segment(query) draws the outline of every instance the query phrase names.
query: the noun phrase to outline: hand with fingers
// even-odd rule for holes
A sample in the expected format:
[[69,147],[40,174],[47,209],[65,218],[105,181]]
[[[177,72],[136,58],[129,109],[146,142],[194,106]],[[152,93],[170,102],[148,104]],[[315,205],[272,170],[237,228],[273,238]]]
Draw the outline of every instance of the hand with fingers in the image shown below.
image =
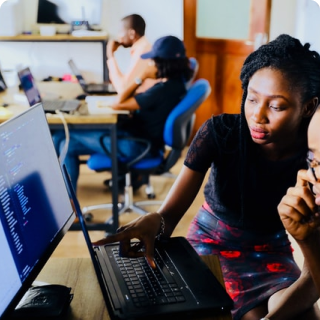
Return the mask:
[[[109,243],[120,242],[120,255],[127,257],[138,257],[145,256],[149,264],[152,268],[156,267],[154,260],[154,244],[159,232],[163,232],[162,228],[163,220],[162,216],[158,213],[150,213],[146,215],[138,218],[127,224],[123,226],[118,229],[116,234],[108,236],[105,238],[95,242],[93,242],[93,245],[98,246],[104,245]],[[136,240],[137,238],[140,242],[132,242],[132,240]]]
[[114,53],[121,45],[122,44],[117,41],[113,40],[110,39],[107,44],[106,52],[107,54],[107,58],[110,58],[114,56]]
[[320,215],[319,208],[316,204],[314,195],[310,189],[309,184],[314,182],[307,173],[307,170],[300,170],[298,173],[296,185],[288,189],[287,194],[282,199],[278,207],[278,211],[282,222],[286,230],[298,241],[304,241],[312,234],[317,231],[320,224]]

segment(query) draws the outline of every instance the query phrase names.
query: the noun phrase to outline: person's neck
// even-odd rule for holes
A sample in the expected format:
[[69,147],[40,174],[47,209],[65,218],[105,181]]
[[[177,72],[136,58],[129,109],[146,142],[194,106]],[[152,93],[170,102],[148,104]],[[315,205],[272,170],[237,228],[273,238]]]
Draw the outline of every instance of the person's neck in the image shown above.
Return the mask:
[[137,36],[133,39],[132,44],[134,44],[143,37],[141,36]]
[[285,144],[284,145],[280,145],[270,144],[262,146],[258,146],[259,153],[266,159],[272,161],[278,161],[288,159],[299,153],[306,144],[306,140],[304,142],[302,138],[300,138],[296,140],[291,140],[291,143],[285,142]]

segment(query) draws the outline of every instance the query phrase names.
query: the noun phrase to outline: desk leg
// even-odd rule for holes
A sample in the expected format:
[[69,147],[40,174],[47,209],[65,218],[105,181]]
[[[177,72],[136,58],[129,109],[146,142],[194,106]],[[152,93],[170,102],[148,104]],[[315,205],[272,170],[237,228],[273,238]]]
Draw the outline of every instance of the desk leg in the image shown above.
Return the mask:
[[102,44],[103,48],[102,49],[103,68],[103,80],[108,83],[110,79],[109,78],[109,73],[107,65],[107,53],[106,51],[107,41],[103,41]]
[[114,233],[115,233],[119,226],[118,211],[118,175],[117,154],[117,129],[115,124],[111,128],[111,154],[112,166],[111,170],[112,174],[112,204],[113,204],[112,208],[113,226],[112,228]]

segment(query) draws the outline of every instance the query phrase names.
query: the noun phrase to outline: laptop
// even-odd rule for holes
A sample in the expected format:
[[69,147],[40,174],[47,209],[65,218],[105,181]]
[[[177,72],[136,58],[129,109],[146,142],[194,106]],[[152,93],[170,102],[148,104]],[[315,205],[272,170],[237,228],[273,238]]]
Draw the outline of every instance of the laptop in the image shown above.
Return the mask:
[[6,85],[5,81],[1,72],[1,69],[0,72],[0,92],[5,91],[7,89],[7,85]]
[[28,67],[23,69],[18,72],[18,76],[20,80],[21,86],[27,98],[29,105],[32,106],[36,104],[41,102],[45,111],[49,113],[54,113],[58,110],[63,112],[70,113],[78,109],[80,105],[80,101],[75,99],[65,100],[57,100],[59,99],[52,100],[48,100],[42,99],[40,93],[30,69]]
[[75,216],[65,184],[62,173],[55,151],[44,111],[40,103],[0,125],[0,145],[1,155],[0,178],[0,250],[1,254],[0,273],[0,320],[9,319],[11,313],[32,284],[58,244],[73,223]]
[[158,319],[182,317],[184,319],[193,319],[200,316],[211,316],[232,308],[234,302],[223,287],[187,240],[183,237],[172,237],[166,241],[158,241],[155,247],[155,260],[157,267],[154,271],[148,264],[145,258],[129,258],[121,257],[118,243],[95,247],[92,245],[89,234],[70,180],[65,167],[63,167],[67,185],[83,232],[90,255],[108,310],[111,319]]
[[80,85],[85,93],[90,94],[116,94],[116,93],[115,89],[111,83],[86,83],[86,82],[83,76],[73,60],[71,58],[68,62],[73,74],[75,75]]

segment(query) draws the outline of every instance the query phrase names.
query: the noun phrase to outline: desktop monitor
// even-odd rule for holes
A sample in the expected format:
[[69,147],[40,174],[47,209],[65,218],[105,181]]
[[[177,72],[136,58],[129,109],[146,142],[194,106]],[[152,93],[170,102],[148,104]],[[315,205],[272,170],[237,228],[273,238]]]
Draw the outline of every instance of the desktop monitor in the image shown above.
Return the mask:
[[0,145],[1,155],[0,178],[0,278],[0,320],[7,319],[24,294],[29,288],[74,220],[75,216],[69,197],[61,169],[56,155],[46,117],[41,104],[37,104],[26,111],[0,125]]
[[7,86],[1,72],[1,69],[0,72],[0,92],[5,91],[7,88]]
[[74,21],[88,21],[90,25],[99,25],[101,22],[102,0],[39,0],[38,4],[37,21],[38,24],[46,24],[50,23],[57,24],[70,24]]

